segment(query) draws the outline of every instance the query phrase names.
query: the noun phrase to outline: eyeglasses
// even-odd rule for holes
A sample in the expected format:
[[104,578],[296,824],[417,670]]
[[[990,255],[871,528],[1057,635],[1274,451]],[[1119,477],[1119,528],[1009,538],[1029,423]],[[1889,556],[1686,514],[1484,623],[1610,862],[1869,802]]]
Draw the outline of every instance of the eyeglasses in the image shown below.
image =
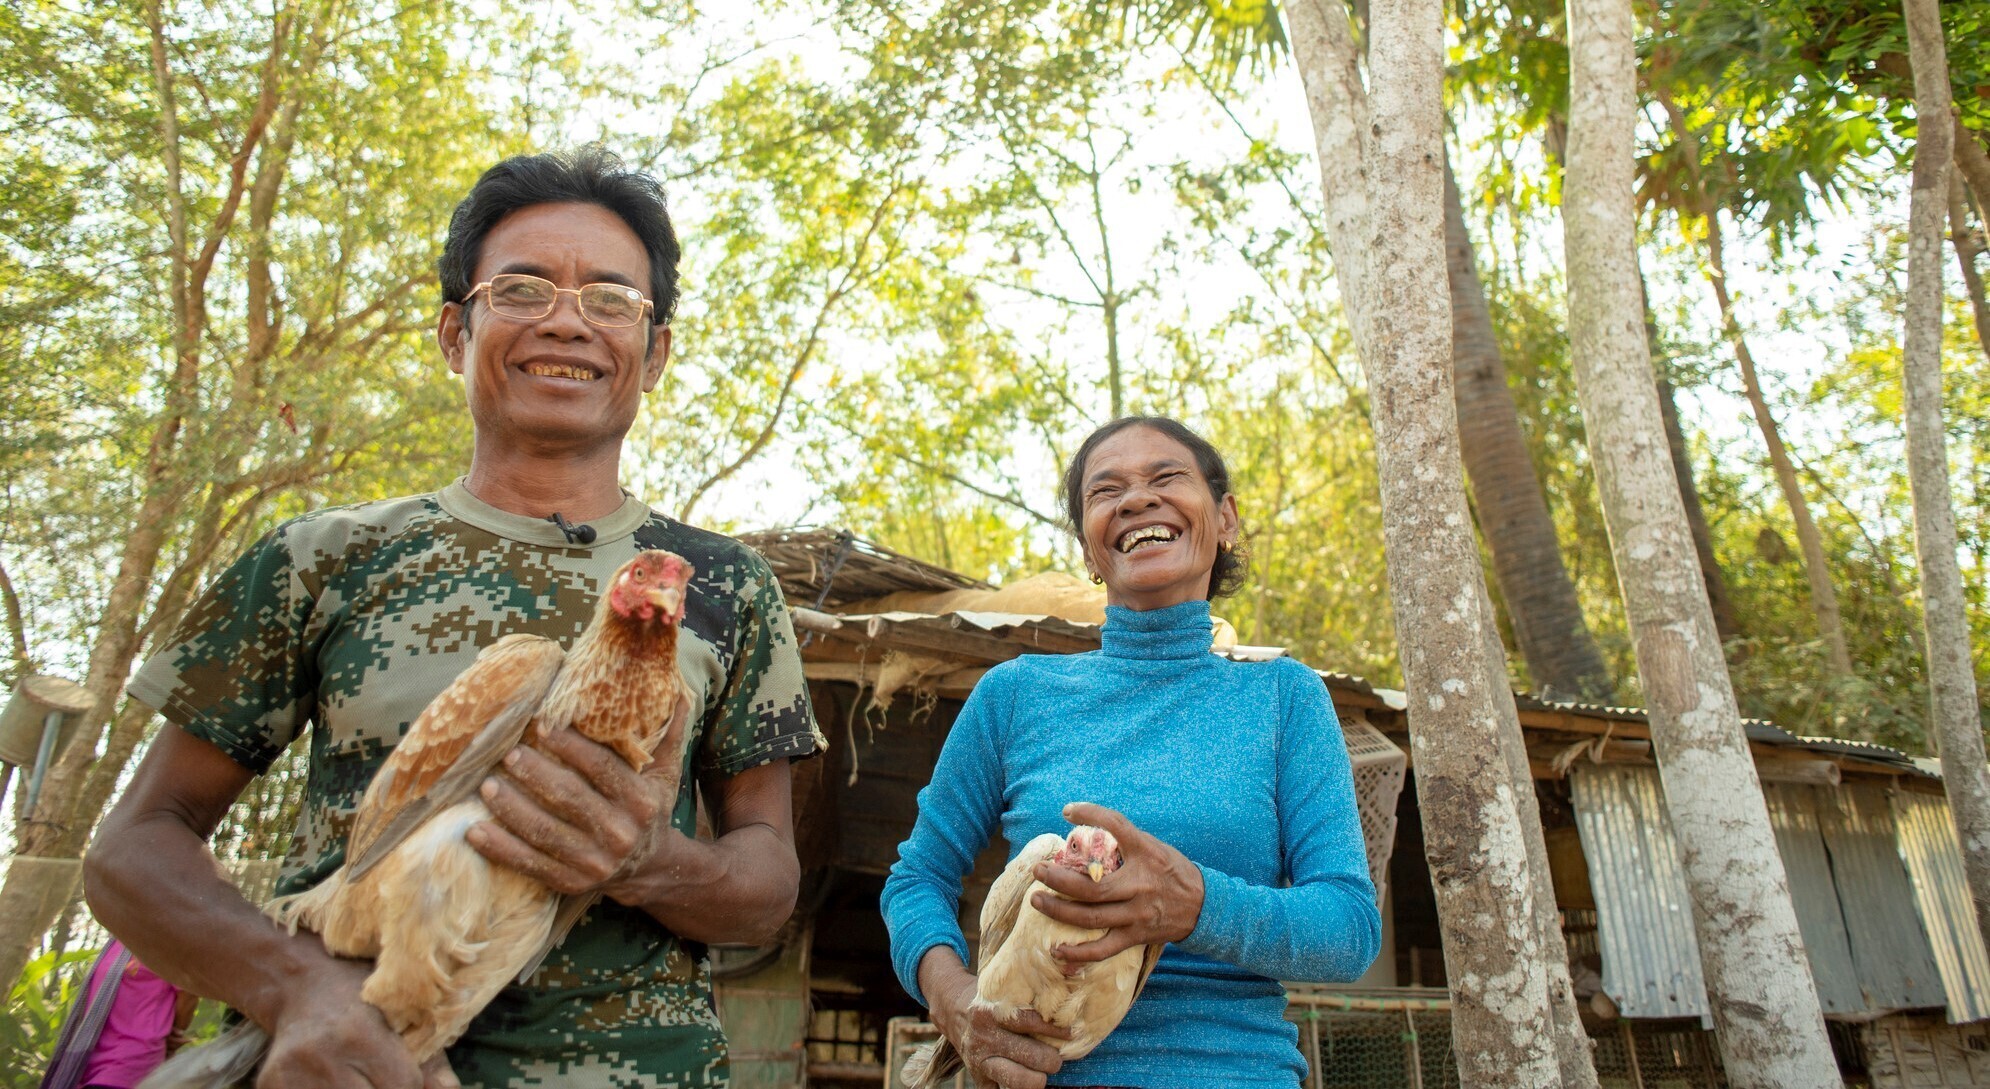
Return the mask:
[[561,288],[541,277],[527,274],[502,274],[473,287],[464,298],[465,306],[480,292],[488,291],[490,309],[501,316],[522,320],[541,320],[551,313],[561,294],[576,294],[580,315],[590,323],[607,328],[625,328],[638,324],[654,307],[652,302],[631,286],[611,283],[590,283],[577,289]]

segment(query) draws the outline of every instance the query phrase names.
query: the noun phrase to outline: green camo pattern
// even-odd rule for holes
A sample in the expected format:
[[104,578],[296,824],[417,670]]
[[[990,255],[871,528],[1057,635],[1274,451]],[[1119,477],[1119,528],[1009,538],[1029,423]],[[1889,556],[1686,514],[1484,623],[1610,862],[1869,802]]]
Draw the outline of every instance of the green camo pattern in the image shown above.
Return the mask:
[[[664,518],[631,499],[617,516],[594,523],[602,535],[590,546],[569,546],[552,525],[485,507],[457,483],[439,493],[316,512],[287,522],[255,545],[207,588],[167,647],[148,660],[131,684],[131,694],[260,774],[308,727],[309,773],[302,815],[276,892],[306,889],[341,864],[352,810],[387,753],[427,703],[497,638],[522,631],[570,643],[588,624],[600,589],[619,566],[643,548],[674,551],[695,566],[679,648],[679,668],[704,711],[695,720],[673,823],[688,834],[695,828],[694,779],[701,774],[730,775],[774,760],[812,755],[823,746],[809,706],[792,624],[778,584],[762,557],[735,541]],[[603,901],[525,984],[507,989],[477,1018],[448,1056],[466,1086],[703,1087],[727,1084],[726,1048],[712,1000],[709,962],[701,945],[681,941],[641,910]]]

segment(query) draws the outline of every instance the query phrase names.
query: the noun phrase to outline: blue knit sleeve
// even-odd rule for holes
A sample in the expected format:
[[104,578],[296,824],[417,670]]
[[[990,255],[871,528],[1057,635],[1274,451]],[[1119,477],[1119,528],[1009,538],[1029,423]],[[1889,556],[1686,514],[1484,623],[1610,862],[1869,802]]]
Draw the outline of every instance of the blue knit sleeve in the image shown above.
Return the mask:
[[917,981],[919,961],[935,946],[947,945],[968,964],[968,948],[957,917],[964,878],[998,826],[1003,799],[1003,773],[997,740],[997,709],[1005,705],[1009,670],[999,668],[988,673],[969,696],[948,735],[928,785],[918,793],[918,814],[911,836],[903,843],[882,891],[880,904],[889,933],[893,966],[905,990],[922,1005],[927,1004]]
[[1179,944],[1187,952],[1218,959],[1277,980],[1349,982],[1365,972],[1379,950],[1380,919],[1367,862],[1347,751],[1329,695],[1317,675],[1289,658],[1277,663],[1282,715],[1278,748],[1276,798],[1283,863],[1289,887],[1259,887],[1203,865],[1204,903],[1195,930]]

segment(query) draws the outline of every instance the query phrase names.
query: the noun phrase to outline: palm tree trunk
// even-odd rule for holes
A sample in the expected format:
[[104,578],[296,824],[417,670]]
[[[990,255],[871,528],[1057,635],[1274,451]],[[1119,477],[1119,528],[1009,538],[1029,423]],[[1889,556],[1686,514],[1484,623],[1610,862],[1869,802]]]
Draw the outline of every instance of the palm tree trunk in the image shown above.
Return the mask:
[[1693,550],[1676,476],[1668,460],[1644,324],[1636,260],[1634,131],[1637,89],[1631,0],[1570,0],[1571,105],[1563,202],[1572,352],[1586,427],[1649,711],[1654,746],[1685,869],[1724,1066],[1736,1089],[1838,1089],[1840,1083],[1788,890]]
[[[1755,362],[1735,313],[1728,285],[1718,208],[1701,192],[1698,211],[1704,220],[1708,278],[1716,298],[1725,336],[1733,349],[1743,382],[1745,395],[1767,448],[1772,469],[1792,518],[1798,540],[1813,609],[1826,652],[1827,666],[1833,675],[1846,678],[1854,673],[1838,601],[1820,533],[1799,483],[1797,473],[1764,394]],[[1696,178],[1700,145],[1678,104],[1661,91],[1657,97],[1666,111]]]
[[[1903,388],[1909,471],[1923,599],[1932,723],[1940,748],[1943,776],[1982,935],[1990,943],[1990,769],[1987,769],[1952,505],[1942,409],[1942,313],[1944,301],[1940,228],[1949,199],[1948,172],[1955,138],[1951,126],[1930,124],[1918,128],[1910,194],[1909,284],[1906,305]],[[1949,78],[1937,0],[1903,0],[1918,117],[1941,117],[1950,110]]]
[[1587,624],[1561,553],[1556,531],[1523,435],[1464,220],[1459,192],[1447,158],[1445,165],[1445,241],[1452,316],[1452,344],[1458,424],[1463,458],[1469,475],[1480,526],[1492,555],[1494,572],[1513,627],[1516,643],[1535,685],[1567,697],[1607,703],[1615,694],[1607,668]]

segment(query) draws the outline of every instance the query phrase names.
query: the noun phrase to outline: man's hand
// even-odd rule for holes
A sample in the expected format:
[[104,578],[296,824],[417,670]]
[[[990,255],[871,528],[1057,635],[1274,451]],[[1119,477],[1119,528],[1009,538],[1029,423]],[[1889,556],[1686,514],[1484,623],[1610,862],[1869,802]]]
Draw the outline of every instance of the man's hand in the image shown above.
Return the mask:
[[675,798],[665,796],[663,775],[668,770],[655,763],[639,774],[612,750],[566,727],[550,735],[539,749],[517,747],[505,757],[502,773],[485,781],[480,792],[496,820],[478,824],[467,835],[468,842],[487,858],[533,878],[565,895],[599,892],[611,898],[633,903],[633,892],[620,888],[625,879],[646,865],[665,838],[685,839],[668,827]]
[[1121,867],[1095,884],[1083,873],[1044,862],[1034,867],[1035,878],[1068,899],[1038,891],[1031,900],[1035,907],[1050,918],[1076,926],[1108,931],[1095,941],[1057,948],[1056,954],[1068,964],[1067,973],[1088,962],[1100,961],[1131,947],[1182,940],[1192,933],[1202,912],[1204,889],[1201,870],[1177,850],[1138,828],[1119,812],[1085,802],[1065,806],[1063,816],[1072,823],[1101,827],[1117,838],[1122,858]]
[[452,1089],[459,1084],[443,1059],[433,1074],[416,1064],[400,1037],[391,1030],[379,1011],[360,999],[360,989],[372,964],[326,956],[321,965],[298,977],[283,992],[264,1026],[271,1036],[270,1048],[256,1081],[257,1089],[286,1089],[295,1085],[330,1089]]
[[1044,1089],[1048,1076],[1061,1070],[1062,1058],[1055,1047],[1034,1038],[1034,1033],[1069,1040],[1069,1032],[1041,1019],[1034,1010],[1021,1010],[1006,1020],[997,1017],[993,1007],[976,1003],[976,977],[966,969],[952,949],[939,945],[925,953],[919,968],[920,986],[928,1002],[932,1021],[955,1047],[977,1084],[996,1086],[1002,1089]]

